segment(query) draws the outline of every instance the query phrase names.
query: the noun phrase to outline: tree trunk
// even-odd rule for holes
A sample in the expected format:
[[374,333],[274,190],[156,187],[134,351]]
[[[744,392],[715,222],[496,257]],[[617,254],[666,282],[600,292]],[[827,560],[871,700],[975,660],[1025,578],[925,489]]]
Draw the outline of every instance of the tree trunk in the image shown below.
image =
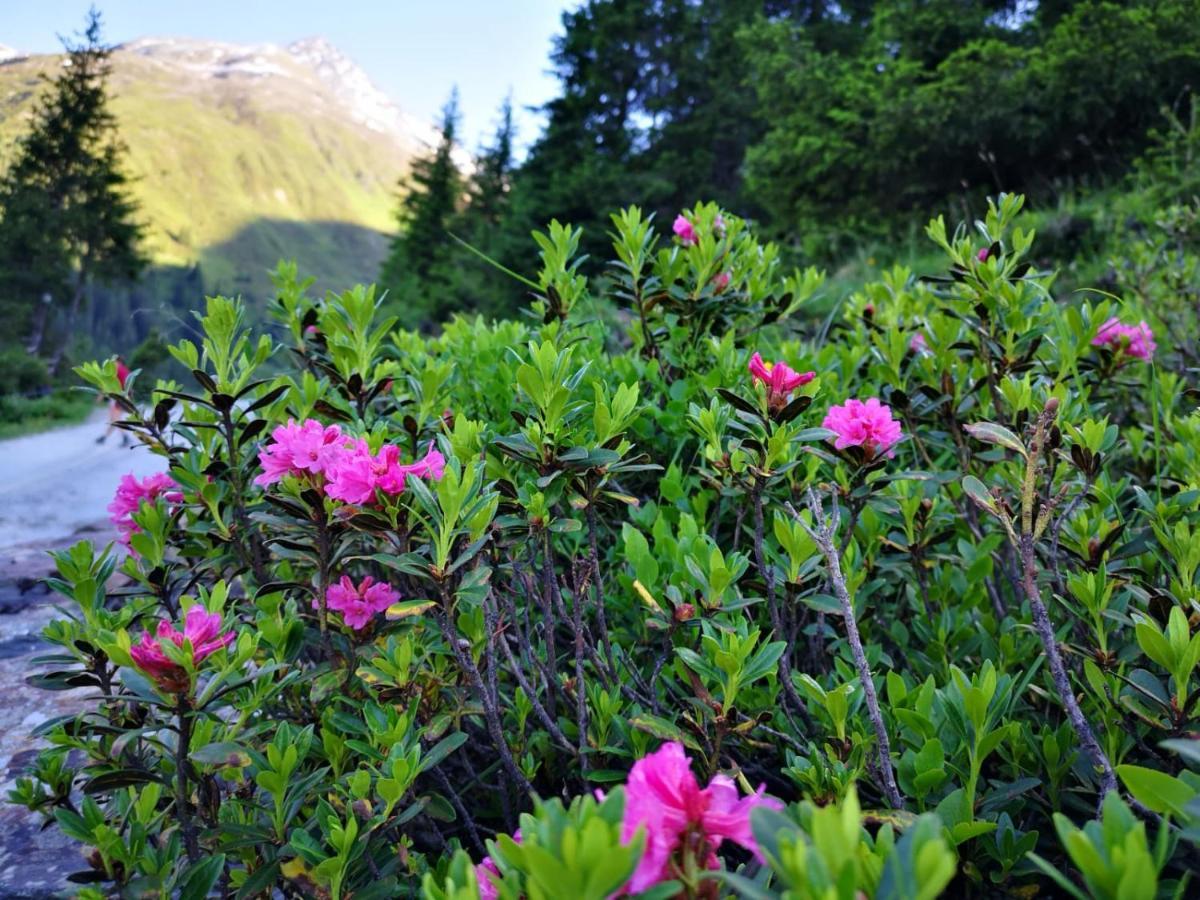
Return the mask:
[[48,371],[52,377],[56,375],[58,367],[72,337],[82,301],[88,285],[88,280],[85,271],[81,271],[72,292],[71,300],[68,310],[64,333],[61,340],[56,347],[48,362]]
[[49,294],[43,294],[36,302],[33,318],[33,329],[26,346],[27,353],[36,356],[40,351],[43,340],[50,307]]

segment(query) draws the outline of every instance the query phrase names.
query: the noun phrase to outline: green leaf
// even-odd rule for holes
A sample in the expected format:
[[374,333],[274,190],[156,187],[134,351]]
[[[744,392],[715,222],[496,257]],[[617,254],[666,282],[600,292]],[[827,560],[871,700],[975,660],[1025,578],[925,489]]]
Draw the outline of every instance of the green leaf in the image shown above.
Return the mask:
[[1196,791],[1180,779],[1160,771],[1140,766],[1126,764],[1117,766],[1116,772],[1135,799],[1153,811],[1162,814],[1181,815],[1185,806],[1196,795]]
[[200,861],[189,868],[180,881],[178,899],[183,900],[204,900],[213,889],[224,868],[225,860],[225,854],[216,854]]
[[1020,439],[1013,432],[1001,425],[989,422],[983,422],[965,426],[964,430],[973,437],[982,442],[1005,447],[1019,453],[1023,456],[1027,456],[1027,451]]
[[968,475],[963,478],[962,485],[965,494],[980,507],[993,515],[1000,515],[1000,510],[988,489],[978,478]]
[[234,742],[216,742],[207,745],[191,752],[190,757],[193,761],[202,765],[210,765],[243,768],[251,765],[251,758],[242,746]]

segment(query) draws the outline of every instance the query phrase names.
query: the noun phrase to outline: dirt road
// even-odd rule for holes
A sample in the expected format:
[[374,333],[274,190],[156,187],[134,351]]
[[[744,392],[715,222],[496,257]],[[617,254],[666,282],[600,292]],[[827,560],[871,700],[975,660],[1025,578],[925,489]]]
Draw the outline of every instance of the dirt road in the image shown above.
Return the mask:
[[97,415],[83,424],[0,442],[0,549],[63,538],[106,519],[106,509],[121,475],[131,471],[140,477],[166,468],[165,461],[139,446],[121,447],[121,434],[115,431],[101,446],[95,443],[106,427],[104,414],[98,411]]

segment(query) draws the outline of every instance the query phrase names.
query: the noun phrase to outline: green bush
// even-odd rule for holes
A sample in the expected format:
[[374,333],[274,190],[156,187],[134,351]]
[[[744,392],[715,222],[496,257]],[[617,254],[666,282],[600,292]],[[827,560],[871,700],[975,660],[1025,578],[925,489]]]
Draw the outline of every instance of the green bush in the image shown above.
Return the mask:
[[[537,236],[536,296],[526,323],[455,319],[436,337],[395,330],[371,287],[313,300],[291,265],[276,273],[286,348],[249,331],[239,302],[213,297],[200,321],[203,339],[170,348],[190,381],[157,383],[152,406],[126,426],[164,459],[163,474],[119,484],[112,510],[129,554],[84,543],[55,555],[67,615],[45,629],[56,650],[32,682],[51,689],[92,687],[95,702],[40,729],[50,744],[11,795],[90,847],[85,895],[495,898],[610,897],[623,886],[639,897],[919,897],[1089,890],[1098,896],[1185,896],[1200,828],[1196,731],[1200,723],[1200,420],[1186,394],[1196,375],[1150,299],[1052,294],[1054,276],[1030,265],[1036,246],[1016,196],[1000,196],[972,232],[932,221],[927,234],[944,260],[936,278],[894,268],[822,320],[794,315],[821,300],[823,273],[787,270],[741,219],[711,205],[685,211],[666,235],[635,207],[612,217],[613,261],[599,281],[581,273],[578,230],[556,222]],[[81,366],[80,375],[106,397],[126,404],[112,364]],[[1177,259],[1158,255],[1148,285],[1170,282]],[[618,307],[624,334],[593,311]]]
[[0,382],[4,387],[4,393],[14,395],[27,395],[47,388],[50,380],[47,366],[44,360],[19,348],[0,350]]

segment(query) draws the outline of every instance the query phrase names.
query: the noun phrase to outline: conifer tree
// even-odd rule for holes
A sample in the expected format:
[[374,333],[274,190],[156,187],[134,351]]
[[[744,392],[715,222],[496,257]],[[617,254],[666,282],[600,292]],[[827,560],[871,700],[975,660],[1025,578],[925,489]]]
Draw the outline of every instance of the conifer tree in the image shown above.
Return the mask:
[[491,141],[478,153],[468,188],[469,201],[452,228],[454,234],[477,252],[473,253],[460,246],[456,251],[459,262],[451,296],[452,311],[482,314],[491,317],[512,317],[524,298],[525,287],[492,263],[497,263],[509,269],[524,270],[528,261],[527,235],[515,235],[504,229],[511,207],[512,183],[515,167],[515,131],[510,98],[505,98],[499,110],[496,129]]
[[30,329],[26,350],[37,355],[46,349],[54,313],[61,322],[61,332],[49,350],[50,367],[53,372],[72,337],[83,304],[94,281],[109,284],[136,279],[147,263],[138,246],[144,230],[136,218],[137,208],[128,193],[129,181],[122,167],[125,148],[118,138],[115,119],[108,107],[107,82],[111,49],[102,42],[100,14],[92,8],[78,41],[63,40],[67,55],[62,68],[35,107],[29,132],[17,140],[14,161],[0,180],[0,290],[19,315],[21,324]]
[[395,313],[409,326],[428,324],[440,308],[448,274],[447,262],[453,242],[449,229],[461,204],[464,191],[463,178],[454,159],[459,123],[458,96],[456,88],[442,111],[439,142],[431,151],[413,162],[411,171],[401,184],[402,193],[396,216],[398,229],[380,273],[380,281],[387,290]]

